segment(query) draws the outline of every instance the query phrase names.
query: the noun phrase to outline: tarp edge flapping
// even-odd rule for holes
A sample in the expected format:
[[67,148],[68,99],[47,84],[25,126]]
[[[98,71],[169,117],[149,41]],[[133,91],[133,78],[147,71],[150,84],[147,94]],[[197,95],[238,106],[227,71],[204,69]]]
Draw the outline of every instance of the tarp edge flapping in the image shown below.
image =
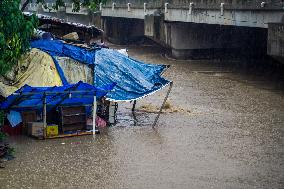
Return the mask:
[[169,82],[158,89],[142,96],[134,99],[124,100],[117,100],[110,98],[106,97],[106,100],[113,102],[128,102],[142,99],[148,96],[152,95],[157,92],[163,89],[169,85],[169,84],[173,82],[171,81],[167,81]]

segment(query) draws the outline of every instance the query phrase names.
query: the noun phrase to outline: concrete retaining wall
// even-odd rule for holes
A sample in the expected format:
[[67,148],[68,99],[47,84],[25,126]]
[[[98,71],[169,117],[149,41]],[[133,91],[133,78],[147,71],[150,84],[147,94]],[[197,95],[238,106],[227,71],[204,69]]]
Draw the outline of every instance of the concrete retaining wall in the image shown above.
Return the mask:
[[284,23],[270,23],[268,29],[268,43],[267,54],[279,60],[283,63],[284,61]]

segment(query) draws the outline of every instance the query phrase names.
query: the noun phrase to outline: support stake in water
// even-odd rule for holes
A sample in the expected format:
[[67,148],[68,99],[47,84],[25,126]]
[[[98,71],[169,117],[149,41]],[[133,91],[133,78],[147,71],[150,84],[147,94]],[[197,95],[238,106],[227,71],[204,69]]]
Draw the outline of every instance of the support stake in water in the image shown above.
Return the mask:
[[157,117],[156,117],[154,122],[152,126],[153,129],[156,125],[160,116],[160,114],[161,114],[167,100],[171,91],[173,86],[173,82],[170,82],[170,86],[167,93],[162,105],[158,113]]

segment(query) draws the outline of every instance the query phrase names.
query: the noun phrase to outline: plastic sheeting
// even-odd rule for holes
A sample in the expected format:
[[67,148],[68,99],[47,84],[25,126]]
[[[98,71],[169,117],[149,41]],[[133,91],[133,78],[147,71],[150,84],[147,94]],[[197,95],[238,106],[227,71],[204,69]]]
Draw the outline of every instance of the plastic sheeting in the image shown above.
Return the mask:
[[0,108],[4,110],[11,110],[20,111],[32,109],[35,110],[42,110],[43,104],[44,95],[46,95],[46,103],[48,110],[49,110],[58,106],[76,106],[89,105],[93,104],[94,95],[95,93],[98,99],[106,95],[108,91],[112,90],[115,85],[115,83],[99,88],[93,86],[89,84],[81,82],[78,83],[70,85],[66,85],[58,87],[33,87],[26,85],[19,89],[13,94],[6,98],[6,100],[0,104]]
[[[129,101],[138,99],[144,97],[161,89],[171,82],[161,76],[162,72],[168,67],[164,65],[158,65],[148,64],[129,58],[115,50],[101,48],[103,49],[89,49],[76,46],[57,40],[38,40],[31,43],[32,47],[40,49],[48,53],[53,56],[69,57],[82,63],[91,65],[95,65],[94,76],[95,80],[93,85],[100,87],[114,82],[117,83],[113,91],[107,94],[106,96],[109,100],[116,101]],[[61,78],[66,76],[61,75]]]
[[10,86],[0,82],[0,95],[7,97],[15,91],[26,84],[33,86],[61,86],[62,82],[53,60],[51,56],[44,52],[37,49],[33,49],[21,58],[13,69],[12,72],[17,74],[9,74],[13,76],[9,76],[10,81]]
[[82,81],[89,84],[93,84],[93,70],[89,65],[85,64],[83,64],[68,57],[55,57],[63,71],[66,79],[68,83],[76,83],[80,81]]
[[8,115],[7,114],[7,119],[8,119],[12,127],[16,127],[18,125],[22,122],[22,118],[20,113],[15,111],[10,111]]
[[165,86],[171,82],[161,77],[161,73],[168,67],[163,65],[146,64],[142,62],[129,58],[115,50],[107,49],[96,50],[96,57],[95,61],[96,65],[95,72],[95,86],[102,86],[110,82],[116,82],[117,84],[114,91],[111,92],[106,95],[107,98],[112,101],[125,101],[136,100],[144,97],[161,89]]

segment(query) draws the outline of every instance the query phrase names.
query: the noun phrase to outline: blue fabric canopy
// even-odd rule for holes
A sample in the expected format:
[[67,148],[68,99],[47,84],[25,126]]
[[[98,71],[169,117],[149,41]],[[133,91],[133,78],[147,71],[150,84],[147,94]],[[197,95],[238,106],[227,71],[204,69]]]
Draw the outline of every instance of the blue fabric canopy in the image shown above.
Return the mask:
[[[65,43],[63,41],[55,40],[38,40],[32,42],[31,45],[33,48],[37,48],[46,52],[53,56],[69,57],[80,62],[85,64],[94,65],[94,85],[100,87],[104,86],[111,83],[116,83],[114,90],[106,94],[106,96],[109,100],[118,101],[127,101],[136,100],[144,97],[161,89],[171,82],[161,76],[162,72],[168,67],[165,65],[158,65],[148,64],[129,58],[115,50],[103,48],[99,49],[88,49]],[[64,85],[67,81],[61,68],[58,71],[63,82]],[[56,68],[61,66],[59,66],[55,59]]]
[[17,90],[15,93],[7,97],[5,101],[0,104],[0,109],[7,110],[11,110],[22,111],[27,109],[31,109],[36,110],[34,109],[42,110],[43,104],[44,94],[46,97],[46,103],[48,110],[49,110],[58,106],[76,106],[89,105],[93,104],[94,94],[99,98],[105,96],[108,92],[114,88],[115,83],[99,88],[95,87],[91,85],[80,81],[79,83],[69,85],[50,87],[33,87],[26,85]]

